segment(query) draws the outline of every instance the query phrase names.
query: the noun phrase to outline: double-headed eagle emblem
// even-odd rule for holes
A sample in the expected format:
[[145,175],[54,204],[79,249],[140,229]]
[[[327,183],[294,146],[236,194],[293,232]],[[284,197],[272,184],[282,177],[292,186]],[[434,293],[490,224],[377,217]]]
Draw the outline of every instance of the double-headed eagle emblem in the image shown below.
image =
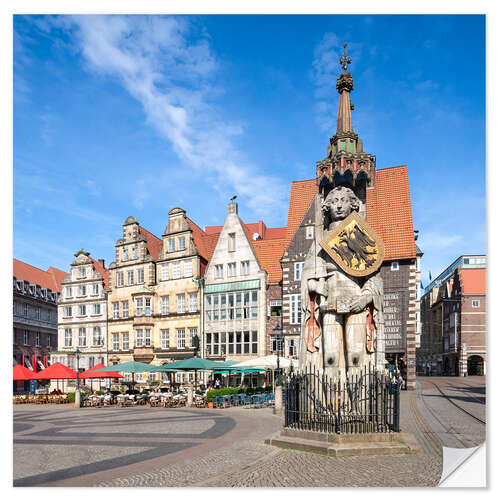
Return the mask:
[[352,212],[338,227],[328,233],[327,236],[319,243],[322,247],[332,258],[347,274],[355,276],[366,276],[375,272],[380,266],[384,257],[384,246],[382,240],[374,230],[361,218],[357,212]]

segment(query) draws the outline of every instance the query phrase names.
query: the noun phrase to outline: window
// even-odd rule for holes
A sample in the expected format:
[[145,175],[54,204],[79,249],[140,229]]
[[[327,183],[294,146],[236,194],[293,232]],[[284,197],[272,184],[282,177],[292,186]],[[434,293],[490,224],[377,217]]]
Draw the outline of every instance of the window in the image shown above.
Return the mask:
[[212,355],[225,354],[226,352],[230,355],[239,354],[258,354],[257,330],[245,331],[227,332],[227,339],[225,332],[219,333],[207,333],[206,342],[206,346],[207,354]]
[[162,296],[161,299],[161,314],[164,315],[169,314],[169,296]]
[[134,284],[134,271],[132,270],[128,270],[127,273],[127,286],[130,286]]
[[304,262],[296,262],[294,265],[294,279],[297,281],[301,279],[301,276],[304,265]]
[[81,346],[86,346],[86,328],[82,327],[80,327],[78,333],[78,345]]
[[178,250],[185,250],[186,247],[185,242],[185,237],[179,237],[178,242]]
[[136,298],[136,315],[139,315],[137,316],[143,315],[143,298]]
[[72,329],[70,328],[66,328],[65,331],[65,347],[71,347],[72,345]]
[[144,283],[144,270],[143,268],[139,268],[138,270],[137,268],[137,283],[141,283],[140,284]]
[[162,329],[161,332],[161,345],[162,349],[168,349],[169,347],[169,330],[167,329]]
[[248,261],[242,261],[241,264],[241,275],[248,275],[250,272],[250,262]]
[[184,277],[191,277],[192,275],[192,261],[190,260],[188,261],[184,261]]
[[180,349],[184,349],[185,347],[185,329],[183,328],[181,329],[177,329],[177,348]]
[[197,328],[189,328],[189,347],[192,348],[196,348],[197,346]]
[[169,278],[169,271],[168,264],[164,264],[162,265],[161,266],[161,280],[168,280]]
[[86,276],[86,268],[84,267],[80,267],[79,270],[79,277],[81,278],[85,278]]
[[297,345],[298,343],[296,339],[289,339],[288,342],[288,349],[287,351],[288,357],[296,359],[298,358],[297,349]]
[[197,310],[197,293],[190,293],[189,296],[189,312],[196,312]]
[[392,262],[391,265],[391,271],[395,271],[399,270],[399,264],[396,260],[396,262]]
[[145,315],[147,316],[151,316],[152,312],[151,307],[151,298],[149,297],[147,297],[143,300],[145,300]]
[[79,305],[79,316],[86,316],[86,305],[82,304],[84,305]]
[[472,300],[472,307],[475,308],[479,308],[480,306],[480,300]]
[[41,336],[40,332],[37,332],[36,335],[36,346],[39,347],[40,347],[40,336]]
[[282,314],[282,301],[280,300],[271,300],[270,303],[270,316],[273,317],[280,317]]
[[301,322],[301,296],[300,294],[296,294],[294,295],[290,295],[290,308],[291,316],[290,323],[293,324],[300,324]]
[[66,287],[65,290],[65,297],[68,298],[72,298],[72,289],[73,291],[72,287]]
[[138,250],[136,246],[135,246],[133,247],[132,248],[132,259],[137,259],[138,257]]
[[143,331],[142,329],[138,329],[137,331],[136,329],[136,347],[143,347]]
[[185,311],[185,296],[184,294],[180,294],[178,295],[177,296],[177,313],[184,313]]
[[65,307],[64,308],[64,316],[67,317],[72,317],[72,308],[71,306],[67,306]]
[[113,319],[118,319],[119,317],[119,303],[117,302],[113,302]]
[[99,315],[101,314],[100,305],[98,302],[97,304],[93,304],[93,314],[95,315]]
[[228,251],[232,252],[235,251],[235,233],[230,233],[228,236]]
[[227,275],[228,277],[232,277],[236,276],[236,263],[228,263],[227,266]]
[[95,283],[97,284],[93,284],[93,295],[99,295],[99,284]]
[[128,318],[129,314],[129,305],[128,301],[123,301],[121,302],[122,306],[122,317],[124,318]]
[[123,287],[124,285],[123,276],[123,272],[121,271],[116,273],[116,286],[119,287]]
[[172,264],[172,279],[177,279],[181,277],[180,270],[180,262],[175,262],[173,263]]
[[306,239],[313,239],[314,237],[314,226],[307,226],[306,229]]
[[24,345],[29,345],[29,332],[28,330],[24,330],[24,335],[23,342],[24,340]]
[[52,316],[50,308],[48,311],[47,309],[47,320],[50,322],[52,320]]
[[125,261],[129,260],[128,259],[128,250],[129,249],[125,248],[123,250],[123,256],[122,260]]
[[119,334],[117,333],[113,333],[112,336],[112,341],[113,351],[118,351],[119,349]]
[[124,332],[122,335],[122,350],[127,351],[125,350],[129,350],[129,334],[128,332]]
[[47,347],[51,347],[51,335],[49,335],[51,334],[47,335],[47,344],[46,342]]
[[25,303],[23,305],[23,315],[26,317],[28,317],[28,305],[29,304]]
[[97,326],[96,326],[94,327],[93,328],[93,345],[98,346],[103,345],[103,340],[101,334],[101,328]]
[[282,350],[282,336],[280,335],[271,335],[270,338],[270,351],[274,353],[278,352],[279,354]]
[[151,347],[151,330],[149,329],[145,329],[145,347]]
[[215,278],[223,278],[223,265],[221,264],[219,265],[215,265]]
[[172,238],[168,240],[168,252],[174,252],[175,250],[175,239]]
[[78,292],[79,296],[86,296],[86,285],[80,285],[78,288]]

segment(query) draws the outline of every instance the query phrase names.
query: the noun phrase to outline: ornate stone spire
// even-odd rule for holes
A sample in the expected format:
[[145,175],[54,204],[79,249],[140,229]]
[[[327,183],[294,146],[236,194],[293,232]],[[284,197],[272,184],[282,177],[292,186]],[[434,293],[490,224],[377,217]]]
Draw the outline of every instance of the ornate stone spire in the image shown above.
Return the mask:
[[340,59],[340,63],[344,71],[337,80],[336,87],[340,95],[337,119],[337,134],[344,132],[353,132],[351,112],[350,93],[353,89],[353,79],[351,74],[347,70],[348,66],[351,62],[351,58],[347,54],[346,48],[348,44],[344,43],[343,55]]
[[320,191],[324,197],[333,186],[346,185],[356,189],[363,198],[366,189],[374,187],[375,179],[375,156],[363,151],[363,143],[353,129],[351,112],[354,108],[350,101],[350,93],[353,89],[353,77],[347,70],[351,60],[347,53],[347,44],[344,43],[342,56],[340,58],[340,64],[343,70],[337,80],[336,88],[339,93],[339,101],[337,119],[337,129],[335,135],[330,140],[326,158],[317,163],[317,180]]

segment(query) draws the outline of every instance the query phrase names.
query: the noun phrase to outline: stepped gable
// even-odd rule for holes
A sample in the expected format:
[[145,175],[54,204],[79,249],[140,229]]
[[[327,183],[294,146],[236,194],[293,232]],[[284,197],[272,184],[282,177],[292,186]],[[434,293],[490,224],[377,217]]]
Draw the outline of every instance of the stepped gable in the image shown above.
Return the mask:
[[139,226],[139,233],[146,237],[146,241],[148,252],[152,256],[154,260],[157,260],[162,246],[162,240],[158,238],[154,235],[145,229],[141,226]]
[[13,261],[13,277],[18,280],[24,280],[31,284],[39,285],[40,287],[49,289],[53,291],[62,292],[62,281],[67,275],[67,273],[59,269],[50,266],[47,271],[44,271],[19,260],[14,258]]
[[93,264],[94,269],[103,277],[104,285],[106,290],[109,289],[109,273],[107,269],[98,261],[89,256]]
[[251,243],[260,265],[268,274],[268,284],[279,284],[282,280],[282,270],[280,261],[288,243],[287,238],[282,238],[278,239],[256,240],[255,241],[251,240]]
[[315,178],[310,180],[300,181],[294,181],[292,182],[286,232],[286,238],[287,242],[290,242],[294,235],[318,190]]
[[486,268],[469,269],[459,268],[458,272],[460,279],[462,294],[467,295],[486,295]]
[[385,250],[384,260],[410,259],[416,257],[416,247],[414,238],[412,212],[407,167],[405,166],[399,166],[384,169],[376,170],[376,189],[366,189],[366,206],[367,222],[380,236],[384,242]]

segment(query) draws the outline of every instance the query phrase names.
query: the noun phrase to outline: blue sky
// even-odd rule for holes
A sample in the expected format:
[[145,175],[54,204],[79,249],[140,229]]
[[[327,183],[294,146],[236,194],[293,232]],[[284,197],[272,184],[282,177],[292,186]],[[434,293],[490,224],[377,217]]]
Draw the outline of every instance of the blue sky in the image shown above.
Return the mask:
[[340,16],[303,15],[285,16],[79,16],[14,16],[14,257],[44,269],[52,265],[67,270],[76,251],[83,245],[94,257],[114,261],[114,246],[126,217],[133,214],[143,226],[161,238],[171,208],[180,205],[199,226],[223,224],[229,197],[237,193],[241,217],[249,223],[262,219],[270,227],[286,225],[290,182],[315,177],[315,162],[324,158],[329,138],[334,134],[338,99],[335,83],[340,70],[338,60],[344,39],[348,42],[355,88],[352,93],[354,129],[363,140],[365,150],[377,156],[377,168],[408,164],[415,228],[420,230],[419,245],[424,252],[422,267],[425,285],[429,269],[434,277],[462,253],[485,253],[485,25],[483,16]]

